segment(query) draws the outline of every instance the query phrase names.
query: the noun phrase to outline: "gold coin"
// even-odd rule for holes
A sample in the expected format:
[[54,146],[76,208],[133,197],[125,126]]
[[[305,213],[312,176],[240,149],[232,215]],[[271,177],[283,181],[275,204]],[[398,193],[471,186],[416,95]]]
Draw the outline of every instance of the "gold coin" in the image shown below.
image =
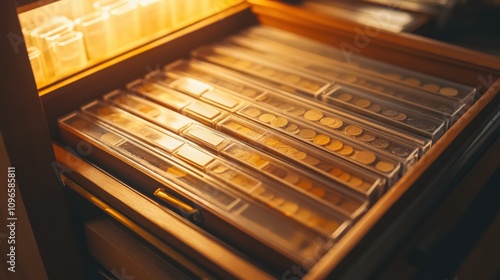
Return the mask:
[[395,167],[395,165],[393,163],[384,161],[380,161],[376,164],[375,168],[383,172],[388,172],[392,171]]
[[361,151],[355,154],[355,159],[360,162],[364,164],[368,165],[376,161],[376,156],[373,152],[369,151]]
[[312,189],[309,192],[318,197],[323,198],[325,195],[325,190],[321,188],[316,187]]
[[289,112],[294,115],[300,116],[302,115],[306,112],[305,108],[301,107],[296,107],[289,111]]
[[278,207],[284,203],[285,203],[286,200],[280,197],[276,197],[274,198],[269,201],[268,202],[269,205],[273,207]]
[[422,83],[417,79],[411,78],[407,78],[409,79],[404,80],[405,83],[413,86],[418,86]]
[[424,89],[428,91],[436,92],[441,88],[438,85],[434,84],[430,83],[432,84],[427,84],[422,87]]
[[344,172],[338,176],[339,179],[343,181],[347,181],[346,182],[350,180],[351,179],[351,175],[349,173],[345,172]]
[[343,155],[347,156],[352,154],[354,150],[353,147],[346,145],[344,145],[342,149],[339,151],[338,152],[342,155]]
[[378,104],[373,104],[368,108],[367,109],[369,110],[376,113],[380,112],[382,109],[382,107]]
[[304,118],[306,118],[308,120],[315,121],[319,120],[323,117],[323,113],[319,111],[311,109],[306,112],[305,111]]
[[286,126],[285,130],[291,132],[297,130],[298,126],[298,125],[294,123],[290,123]]
[[343,170],[337,167],[333,167],[331,171],[330,172],[333,176],[338,177],[343,173],[344,173]]
[[322,125],[326,125],[324,126],[335,124],[336,120],[335,118],[329,117],[324,117],[318,122]]
[[457,89],[448,87],[443,87],[445,88],[441,88],[441,90],[439,92],[444,95],[449,96],[457,96],[459,92],[458,91]]
[[314,143],[322,146],[327,145],[330,141],[330,137],[326,135],[321,134],[314,136],[313,141]]
[[280,128],[286,126],[288,123],[288,119],[287,119],[283,117],[278,117],[271,121],[271,125],[275,127]]
[[407,119],[407,115],[403,113],[400,113],[393,118],[393,119],[397,121],[405,121]]
[[167,168],[167,173],[177,178],[182,177],[184,177],[187,173],[185,171],[178,168],[174,166]]
[[283,212],[285,215],[290,216],[294,215],[299,209],[299,207],[296,203],[290,202],[288,201],[279,206],[279,207]]
[[272,114],[268,113],[265,113],[259,116],[259,120],[264,121],[262,122],[268,123],[272,122],[275,118],[276,120],[276,116]]
[[308,155],[304,152],[299,152],[293,157],[300,160],[302,160],[308,157]]
[[259,109],[255,108],[249,108],[244,111],[245,114],[251,117],[256,117],[260,115],[261,113],[261,111]]
[[99,116],[106,116],[113,113],[112,109],[108,107],[101,107],[103,108],[99,108],[97,112]]
[[337,118],[335,118],[335,123],[328,125],[327,126],[334,129],[337,129],[343,126],[343,121]]
[[359,127],[353,125],[349,125],[345,128],[345,132],[350,135],[353,136],[358,136],[362,134],[363,133],[363,129]]
[[348,183],[351,186],[356,188],[362,185],[363,181],[361,178],[354,176],[352,176]]
[[303,129],[298,133],[299,137],[306,139],[313,139],[314,136],[316,136],[316,132],[314,130],[308,129]]
[[355,105],[361,108],[367,108],[371,105],[371,101],[367,99],[359,99],[354,102]]
[[267,138],[262,142],[268,146],[274,147],[280,142],[276,139],[271,137],[269,138]]
[[307,191],[311,189],[313,187],[311,182],[307,180],[300,180],[297,184],[298,187]]
[[275,193],[271,192],[263,187],[259,186],[254,192],[254,194],[256,194],[262,198],[268,200],[270,200],[274,198],[274,194]]
[[343,143],[341,141],[337,140],[332,140],[334,141],[331,141],[329,145],[325,147],[328,149],[333,151],[337,151],[341,149],[343,147]]
[[353,96],[350,94],[346,93],[342,93],[337,96],[338,99],[345,102],[350,102],[348,101],[352,100]]
[[316,158],[311,156],[307,156],[304,160],[308,165],[315,166],[319,163],[321,161]]
[[299,82],[301,80],[299,76],[291,74],[289,74],[284,77],[284,81],[286,81],[286,82],[294,84]]
[[295,173],[290,173],[284,178],[282,179],[294,185],[298,183],[300,181],[300,177]]

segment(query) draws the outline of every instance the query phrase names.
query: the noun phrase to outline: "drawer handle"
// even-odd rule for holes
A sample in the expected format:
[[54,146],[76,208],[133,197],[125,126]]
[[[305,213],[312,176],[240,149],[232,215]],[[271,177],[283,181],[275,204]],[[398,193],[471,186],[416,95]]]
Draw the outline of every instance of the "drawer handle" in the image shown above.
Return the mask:
[[168,204],[176,209],[180,210],[183,216],[194,222],[201,222],[201,216],[199,211],[191,206],[174,197],[167,193],[164,189],[160,188],[158,188],[154,193],[155,196]]

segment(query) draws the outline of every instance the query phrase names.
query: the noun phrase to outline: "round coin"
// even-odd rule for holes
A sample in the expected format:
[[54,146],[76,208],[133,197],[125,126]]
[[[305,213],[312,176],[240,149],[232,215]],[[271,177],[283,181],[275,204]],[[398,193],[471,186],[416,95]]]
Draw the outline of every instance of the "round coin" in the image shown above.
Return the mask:
[[314,110],[312,109],[305,112],[304,117],[305,118],[308,120],[315,121],[319,120],[323,117],[323,113],[320,111]]
[[251,117],[256,117],[260,115],[261,113],[261,111],[259,109],[255,108],[249,108],[244,111],[245,114]]
[[300,160],[306,159],[308,157],[306,153],[304,152],[299,152],[293,157]]
[[388,172],[392,171],[395,167],[393,163],[384,161],[380,161],[376,164],[375,168],[383,172]]
[[361,178],[354,176],[353,175],[349,181],[348,180],[349,185],[356,188],[362,185],[363,181]]
[[353,147],[346,145],[344,145],[343,148],[338,151],[341,155],[347,156],[351,155],[354,151]]
[[300,210],[296,213],[296,217],[302,221],[307,221],[311,219],[312,213],[305,209],[298,209]]
[[434,84],[430,83],[432,84],[427,84],[422,87],[424,89],[428,91],[436,92],[441,88],[438,85]]
[[333,118],[335,119],[335,123],[328,125],[327,126],[334,129],[337,129],[343,126],[343,121],[337,118]]
[[382,149],[386,148],[390,143],[387,140],[378,138],[376,139],[375,140],[371,142],[371,145],[377,148]]
[[445,88],[441,88],[439,92],[440,93],[447,96],[457,96],[459,92],[458,91],[457,89],[448,87],[443,87]]
[[314,143],[322,146],[327,145],[330,141],[330,137],[326,135],[321,134],[314,136],[313,141]]
[[346,93],[342,93],[337,96],[338,99],[345,102],[350,102],[348,101],[352,100],[353,96],[350,94]]
[[411,78],[407,78],[409,79],[404,80],[405,83],[409,85],[416,86],[418,86],[422,83],[417,79]]
[[423,120],[410,117],[408,117],[406,123],[411,126],[419,128],[423,125]]
[[271,121],[271,125],[275,127],[280,128],[286,126],[288,123],[288,119],[287,119],[283,117],[278,117]]
[[330,172],[333,176],[338,177],[343,173],[345,172],[341,169],[337,167],[334,167]]
[[294,185],[298,183],[300,181],[300,177],[295,173],[290,173],[284,178],[282,179]]
[[299,209],[299,206],[295,203],[287,201],[278,207],[283,211],[283,212],[285,215],[290,216],[294,215]]
[[259,120],[263,121],[261,122],[269,123],[276,119],[276,116],[272,114],[268,113],[265,113],[259,116]]
[[320,160],[316,158],[311,156],[307,156],[304,160],[307,164],[311,166],[315,166],[320,163]]
[[312,183],[310,181],[306,180],[300,180],[297,184],[298,187],[307,191],[311,189],[312,187]]
[[340,141],[338,140],[334,140],[332,141],[331,141],[329,145],[326,146],[326,148],[333,151],[337,151],[341,149],[342,149],[343,145],[344,144]]
[[324,118],[320,119],[319,123],[322,125],[328,126],[326,125],[331,125],[335,124],[336,120],[335,118],[329,117],[322,117]]
[[269,205],[273,207],[278,207],[284,203],[285,203],[286,200],[280,197],[276,197],[274,198],[269,201],[268,202]]
[[173,176],[178,178],[180,177],[184,177],[187,173],[185,171],[173,166],[167,169],[167,173]]
[[344,172],[338,176],[339,179],[343,181],[347,181],[346,182],[350,180],[352,176],[348,173],[346,172]]
[[361,151],[355,154],[355,158],[357,161],[367,165],[371,164],[376,161],[376,156],[373,152],[369,151]]
[[367,108],[371,105],[371,101],[367,99],[358,99],[353,103],[357,106],[361,108]]
[[396,155],[401,157],[405,157],[408,156],[409,153],[408,150],[402,147],[398,146],[393,146],[390,150],[390,152]]
[[372,104],[371,106],[367,108],[370,111],[377,113],[381,111],[382,107],[378,104]]
[[383,115],[387,117],[392,117],[390,118],[397,116],[398,113],[399,115],[399,112],[393,109],[386,109],[382,111],[382,115]]
[[352,136],[358,136],[362,134],[363,133],[363,129],[357,126],[352,125],[348,125],[347,127],[346,125],[345,132],[348,134]]
[[366,142],[370,142],[374,140],[375,140],[376,137],[374,135],[367,133],[363,133],[365,134],[360,135],[362,136],[356,137],[360,140]]
[[315,137],[317,133],[313,130],[309,129],[303,129],[299,132],[298,136],[304,139],[313,139],[313,137]]
[[394,117],[393,118],[394,120],[399,121],[401,122],[406,120],[407,119],[407,115],[403,113],[400,113]]
[[304,108],[300,107],[297,107],[289,111],[291,114],[299,116],[303,115],[306,111]]
[[325,190],[321,188],[317,187],[314,188],[309,191],[309,192],[318,197],[323,198],[325,195]]
[[288,124],[285,128],[286,131],[290,132],[294,131],[298,129],[298,125],[293,123],[288,123]]

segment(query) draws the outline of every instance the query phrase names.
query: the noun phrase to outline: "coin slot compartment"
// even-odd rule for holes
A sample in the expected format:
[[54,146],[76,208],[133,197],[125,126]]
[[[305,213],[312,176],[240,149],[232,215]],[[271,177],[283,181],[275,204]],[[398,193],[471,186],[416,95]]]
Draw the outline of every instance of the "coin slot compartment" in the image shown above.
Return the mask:
[[131,91],[146,97],[149,99],[157,101],[168,100],[168,106],[176,111],[180,110],[189,104],[193,102],[194,99],[186,95],[180,94],[177,92],[147,79],[138,80],[131,83],[127,84],[127,89]]
[[212,149],[218,151],[228,142],[225,136],[209,129],[201,125],[193,124],[193,125],[181,131],[181,135],[199,144],[208,146]]

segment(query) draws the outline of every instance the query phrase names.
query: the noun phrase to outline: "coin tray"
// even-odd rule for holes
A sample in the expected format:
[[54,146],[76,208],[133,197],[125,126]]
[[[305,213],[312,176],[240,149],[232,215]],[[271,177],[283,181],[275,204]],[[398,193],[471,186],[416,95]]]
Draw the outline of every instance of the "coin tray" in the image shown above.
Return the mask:
[[[225,233],[233,227],[243,234],[244,238],[256,240],[263,245],[261,249],[273,251],[275,256],[282,258],[284,263],[294,263],[305,258],[312,258],[324,244],[325,237],[264,205],[254,203],[252,199],[246,199],[245,196],[238,195],[218,184],[208,176],[203,176],[195,172],[186,169],[173,162],[163,155],[153,152],[150,147],[143,143],[138,143],[121,135],[112,129],[79,113],[74,113],[59,120],[61,134],[66,142],[75,145],[83,140],[105,153],[104,160],[111,158],[122,164],[131,166],[137,171],[133,174],[121,174],[131,180],[138,182],[147,177],[156,179],[162,186],[175,193],[180,193],[187,199],[196,205],[197,209],[207,218],[197,224],[201,227],[222,235],[237,246],[241,242],[242,234],[233,238]],[[138,184],[142,192],[151,197],[156,187],[150,184]],[[269,259],[264,253],[260,253],[259,258]],[[332,246],[333,240],[327,241],[328,246]],[[99,157],[97,152],[91,156]],[[253,252],[259,254],[258,249]]]
[[330,90],[333,84],[327,80],[303,73],[299,70],[282,66],[278,64],[258,59],[256,57],[248,55],[242,52],[236,52],[229,48],[216,46],[206,46],[193,51],[193,56],[218,64],[222,65],[243,73],[282,84],[284,86],[293,86],[301,90],[310,96],[315,97]]
[[[320,107],[323,111],[331,113],[349,121],[372,129],[404,142],[412,146],[416,146],[420,149],[419,154],[422,155],[431,147],[431,139],[403,131],[400,128],[389,125],[385,122],[374,122],[372,118],[365,118],[359,114],[355,114],[351,111],[346,111],[339,107],[335,109],[330,105],[314,99],[310,100],[299,97],[286,92],[275,90],[273,91],[265,89],[254,84],[249,85],[250,81],[243,81],[244,77],[240,76],[234,72],[227,72],[231,70],[224,69],[198,61],[186,61],[180,60],[166,66],[164,70],[168,76],[189,76],[210,83],[217,89],[221,89],[229,93],[250,101],[259,100],[261,96],[268,94],[278,95],[288,100],[295,100],[301,104],[308,103],[315,107]],[[330,95],[321,95],[325,97]]]
[[420,113],[416,108],[412,108],[403,103],[385,99],[368,94],[362,91],[340,85],[337,89],[327,95],[323,95],[322,100],[327,103],[336,106],[341,107],[370,118],[386,123],[388,123],[395,127],[398,127],[408,132],[428,138],[434,143],[443,135],[446,130],[446,122],[441,119]]
[[274,155],[282,158],[293,163],[298,166],[304,167],[312,170],[335,182],[342,184],[351,190],[361,195],[373,204],[383,193],[386,180],[383,177],[336,158],[329,156],[322,152],[311,148],[291,138],[266,131],[254,124],[244,120],[236,116],[230,116],[218,124],[217,129],[232,135],[242,141],[250,143]]
[[[343,209],[336,206],[337,210],[320,206],[322,204],[305,196],[294,193],[294,189],[280,184],[272,183],[260,178],[257,174],[245,169],[240,170],[236,167],[199,147],[194,146],[187,141],[172,137],[169,132],[164,131],[125,112],[120,109],[97,101],[81,107],[83,111],[119,129],[127,136],[146,143],[169,154],[182,162],[175,161],[187,167],[193,167],[212,176],[222,184],[228,184],[233,188],[248,194],[279,212],[327,236],[339,236],[338,228],[345,228],[351,221],[342,213],[345,208],[349,209],[358,216],[365,211],[358,211],[363,203],[360,200],[358,205],[353,201],[349,201],[337,194],[336,200],[342,202]],[[176,147],[173,151],[171,145],[164,146],[164,141],[158,141],[170,138],[175,141]],[[156,132],[156,137],[151,137],[151,132]],[[225,166],[227,170],[221,170],[220,166]],[[130,127],[137,127],[131,131]],[[320,191],[323,196],[325,191]],[[326,221],[322,223],[317,221]]]
[[[272,62],[277,63],[288,69],[292,69],[324,79],[340,85],[346,85],[360,89],[380,96],[384,96],[413,106],[417,106],[434,115],[448,120],[452,124],[465,112],[468,107],[462,102],[442,96],[435,95],[421,90],[411,88],[359,72],[360,71],[350,70],[340,65],[327,64],[323,61],[316,61],[292,54],[282,52],[278,53],[264,53],[251,50],[236,46],[227,47],[222,45],[218,45],[213,48],[222,49],[228,49],[238,54],[247,56],[266,61],[271,64]],[[272,81],[273,85],[285,90],[289,87],[300,90],[299,86],[274,79]],[[312,97],[308,93],[305,97]],[[263,77],[268,80],[272,80],[271,79]],[[303,91],[295,91],[300,93]],[[318,95],[313,96],[318,98]],[[232,66],[223,65],[227,67]]]
[[[226,148],[231,142],[234,145],[246,145],[221,134],[216,134],[208,138],[227,138],[223,141],[224,145],[216,146],[210,145],[204,146],[232,160],[248,167],[267,176],[320,201],[335,209],[341,213],[346,213],[349,217],[354,219],[358,217],[367,210],[368,202],[364,196],[351,192],[349,195],[347,190],[343,190],[345,183],[337,182],[322,182],[314,177],[316,176],[304,171],[298,169],[278,159],[275,159],[261,152],[250,147],[246,147],[246,151],[252,151],[253,158],[258,160],[249,160],[245,157],[236,157],[234,153],[230,153],[230,149]],[[279,166],[281,171],[293,174],[296,176],[300,175],[301,181],[293,184],[268,170],[262,168],[271,163],[275,166]],[[191,126],[198,125],[198,128],[203,127],[193,120],[179,133],[182,135],[187,135],[186,131],[190,131]],[[315,189],[311,189],[312,192],[305,191],[295,184],[301,183],[314,185]],[[177,113],[166,108],[162,108],[162,115],[170,114],[169,118],[176,118]],[[345,177],[352,175],[344,172],[341,175],[344,180],[352,183],[359,183],[356,177],[353,179]],[[190,140],[202,146],[207,143],[205,139],[201,140],[191,135]],[[141,117],[148,118],[142,112],[129,107],[127,110]],[[140,99],[129,94],[121,93],[122,97],[133,97],[140,106]],[[111,100],[119,107],[119,102],[126,98],[115,98]],[[160,122],[154,122],[158,125],[164,128],[169,129],[168,125],[165,125]],[[215,132],[214,130],[204,127],[209,130],[202,135],[207,135],[208,132]],[[318,193],[320,188],[323,189],[321,197],[314,192]],[[382,194],[377,192],[377,198]],[[192,161],[198,161],[193,158]],[[374,191],[370,189],[366,191]],[[363,183],[362,186],[367,186]]]
[[[409,87],[456,100],[470,107],[478,96],[478,92],[475,88],[463,85],[400,67],[364,57],[351,53],[347,54],[336,48],[285,31],[263,26],[257,26],[240,32],[248,39],[244,41],[240,40],[239,43],[244,44],[265,48],[271,51],[278,51],[290,54],[297,52],[298,57],[307,57],[311,59],[320,60],[330,64],[339,64],[343,67],[357,71],[366,73],[369,75],[397,83]],[[242,39],[240,35],[233,38]]]
[[[390,187],[397,180],[400,173],[401,163],[382,155],[378,154],[363,147],[353,143],[346,137],[334,136],[317,129],[313,129],[299,121],[295,121],[287,122],[286,126],[278,126],[272,123],[278,118],[287,119],[282,115],[257,105],[249,105],[239,110],[237,114],[250,120],[287,135],[333,155],[377,173],[383,176],[387,179],[387,183]],[[286,127],[294,123],[298,128],[293,131],[288,131]]]

